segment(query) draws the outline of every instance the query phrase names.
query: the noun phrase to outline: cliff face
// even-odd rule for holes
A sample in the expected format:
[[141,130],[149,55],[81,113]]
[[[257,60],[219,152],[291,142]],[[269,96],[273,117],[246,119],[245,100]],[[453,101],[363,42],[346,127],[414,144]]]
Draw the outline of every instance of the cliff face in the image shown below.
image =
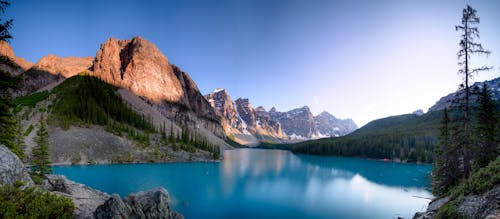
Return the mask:
[[356,124],[354,123],[352,119],[339,119],[325,111],[314,117],[315,125],[319,135],[329,137],[336,137],[346,135],[350,133],[358,128]]
[[135,37],[130,40],[120,40],[113,38],[108,39],[105,43],[103,43],[97,53],[92,66],[93,74],[99,77],[108,83],[130,90],[135,94],[157,102],[165,101],[176,102],[188,105],[187,98],[181,83],[174,73],[173,69],[168,60],[153,44],[139,37]]
[[[189,75],[176,66],[171,64],[156,46],[144,39],[139,37],[135,37],[129,40],[119,40],[112,37],[102,44],[91,67],[91,74],[100,78],[110,84],[129,90],[134,94],[146,100],[157,107],[158,110],[167,117],[179,123],[192,123],[191,125],[195,127],[201,125],[208,129],[219,136],[223,136],[224,132],[221,127],[219,118],[208,102],[203,96],[194,82]],[[190,115],[189,111],[191,111],[196,115]]]

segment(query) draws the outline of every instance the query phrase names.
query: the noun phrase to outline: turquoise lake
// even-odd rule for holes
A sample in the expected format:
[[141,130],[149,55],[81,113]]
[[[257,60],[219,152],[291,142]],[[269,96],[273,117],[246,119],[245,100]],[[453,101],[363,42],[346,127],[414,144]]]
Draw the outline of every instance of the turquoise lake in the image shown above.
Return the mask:
[[282,150],[236,149],[224,152],[224,160],[219,163],[200,162],[153,164],[127,164],[76,166],[54,166],[54,174],[62,174],[70,179],[109,193],[116,193],[123,197],[136,192],[162,186],[169,191],[172,207],[188,219],[213,218],[383,218],[411,218],[416,211],[423,211],[432,197],[429,187],[431,165],[407,164],[352,158],[298,155]]

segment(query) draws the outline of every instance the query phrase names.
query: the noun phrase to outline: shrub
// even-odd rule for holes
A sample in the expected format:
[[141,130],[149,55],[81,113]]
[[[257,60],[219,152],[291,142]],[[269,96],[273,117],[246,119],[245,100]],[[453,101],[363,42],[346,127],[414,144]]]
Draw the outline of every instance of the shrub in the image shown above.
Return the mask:
[[72,213],[75,207],[69,198],[53,194],[35,187],[29,187],[23,190],[20,189],[20,184],[13,186],[0,186],[0,218],[72,218],[73,214]]

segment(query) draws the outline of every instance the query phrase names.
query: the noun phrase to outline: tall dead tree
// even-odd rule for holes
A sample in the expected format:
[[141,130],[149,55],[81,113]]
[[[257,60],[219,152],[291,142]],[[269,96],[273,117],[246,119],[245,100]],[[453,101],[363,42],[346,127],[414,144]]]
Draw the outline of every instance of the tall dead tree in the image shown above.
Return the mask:
[[464,92],[464,105],[463,125],[464,137],[462,146],[463,160],[463,177],[468,178],[471,171],[471,125],[470,117],[471,119],[470,98],[470,88],[469,86],[471,77],[481,71],[490,70],[492,67],[483,66],[478,68],[472,68],[470,63],[471,55],[483,55],[481,54],[489,55],[490,51],[485,50],[480,43],[477,42],[479,35],[478,25],[480,21],[476,14],[477,11],[468,5],[463,10],[461,25],[455,26],[457,31],[461,32],[461,38],[459,43],[460,49],[457,54],[459,60],[458,64],[460,68],[458,71],[459,74],[464,75],[463,83],[460,87],[460,92]]

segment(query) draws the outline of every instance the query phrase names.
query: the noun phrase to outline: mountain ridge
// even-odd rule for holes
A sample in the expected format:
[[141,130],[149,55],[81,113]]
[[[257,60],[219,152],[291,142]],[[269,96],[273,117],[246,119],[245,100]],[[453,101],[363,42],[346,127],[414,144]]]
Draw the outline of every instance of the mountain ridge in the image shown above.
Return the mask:
[[[274,106],[268,111],[262,106],[253,108],[248,98],[239,98],[233,101],[227,90],[220,88],[216,88],[210,93],[204,96],[210,102],[212,107],[222,119],[226,132],[231,139],[241,144],[253,146],[263,143],[269,143],[273,144],[280,143],[287,143],[307,140],[332,136],[341,136],[351,132],[357,129],[357,125],[350,119],[341,120],[324,111],[323,115],[328,118],[324,119],[320,115],[314,116],[308,106],[305,106],[285,112],[279,112]],[[320,128],[323,132],[319,131]]]

